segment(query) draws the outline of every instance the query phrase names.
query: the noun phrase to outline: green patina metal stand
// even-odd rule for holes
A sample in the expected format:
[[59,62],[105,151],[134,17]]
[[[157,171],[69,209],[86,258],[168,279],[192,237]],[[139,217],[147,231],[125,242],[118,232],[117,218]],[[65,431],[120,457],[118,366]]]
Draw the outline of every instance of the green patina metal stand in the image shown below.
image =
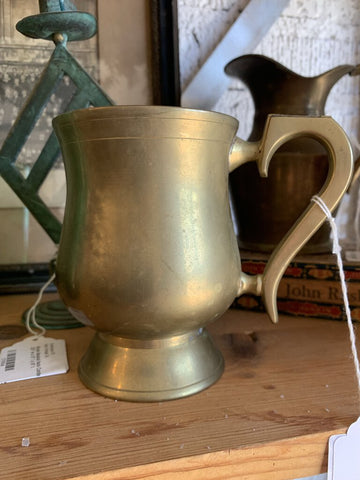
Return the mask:
[[100,87],[80,65],[66,48],[67,41],[84,40],[93,36],[96,32],[96,20],[91,14],[61,9],[69,6],[69,2],[61,2],[61,0],[39,0],[41,14],[24,18],[16,26],[17,30],[27,36],[34,38],[41,38],[54,41],[55,45],[54,51],[38,82],[16,120],[0,150],[0,172],[2,176],[54,242],[59,243],[61,228],[61,224],[40,197],[38,191],[60,154],[59,146],[54,133],[50,135],[27,178],[23,176],[15,164],[17,158],[38,119],[64,76],[70,77],[77,89],[65,110],[72,110],[86,107],[90,105],[101,106],[113,104],[110,98],[102,91]]
[[[60,239],[61,223],[40,197],[38,192],[40,188],[60,154],[60,148],[54,133],[52,131],[26,179],[15,164],[16,160],[39,118],[49,101],[51,96],[57,89],[63,77],[69,76],[77,89],[63,111],[73,110],[90,106],[105,106],[113,103],[96,82],[81,66],[67,49],[67,42],[83,40],[91,38],[97,31],[96,19],[89,13],[77,11],[74,5],[66,0],[39,0],[40,14],[27,17],[18,22],[16,26],[17,30],[28,37],[53,41],[55,45],[54,51],[39,80],[35,86],[7,136],[0,150],[0,171],[1,175],[53,241],[57,245]],[[67,314],[58,302],[45,302],[44,307],[44,321],[41,320],[42,307],[38,308],[37,315],[38,322],[49,328],[57,328],[66,326],[65,316],[68,320],[67,327],[74,326],[74,318]],[[54,317],[59,318],[58,322],[54,321]]]

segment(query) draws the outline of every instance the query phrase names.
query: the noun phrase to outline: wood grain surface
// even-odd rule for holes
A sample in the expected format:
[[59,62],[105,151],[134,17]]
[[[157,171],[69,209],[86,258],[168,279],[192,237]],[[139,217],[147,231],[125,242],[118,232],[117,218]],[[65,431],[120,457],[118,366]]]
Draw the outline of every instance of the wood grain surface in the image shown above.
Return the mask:
[[[48,337],[66,338],[70,371],[66,374],[0,385],[0,479],[53,480],[75,479],[80,480],[186,479],[227,480],[286,480],[312,475],[326,471],[327,442],[330,435],[343,432],[359,416],[359,404],[346,324],[339,322],[282,316],[278,325],[272,325],[266,315],[235,310],[230,310],[209,329],[224,355],[226,364],[224,375],[215,385],[195,396],[175,401],[145,404],[116,401],[95,394],[82,385],[75,370],[94,332],[87,327],[72,330],[48,331]],[[22,312],[34,302],[34,295],[0,296],[0,325],[19,324]],[[0,349],[19,340],[0,340]],[[29,447],[21,447],[22,437],[30,437]],[[57,297],[49,294],[45,300]]]

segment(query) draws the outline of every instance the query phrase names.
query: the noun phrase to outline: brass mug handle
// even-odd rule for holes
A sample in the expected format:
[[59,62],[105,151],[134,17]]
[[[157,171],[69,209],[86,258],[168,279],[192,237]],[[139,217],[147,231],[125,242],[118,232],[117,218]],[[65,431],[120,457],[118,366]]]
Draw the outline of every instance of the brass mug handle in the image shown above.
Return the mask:
[[[318,141],[326,148],[329,158],[329,171],[326,181],[318,195],[332,212],[335,209],[351,182],[353,171],[353,155],[349,140],[341,127],[330,117],[285,116],[279,115],[270,115],[267,120],[262,139],[258,142],[247,142],[238,138],[234,142],[229,161],[230,172],[239,166],[249,161],[256,161],[261,176],[266,176],[271,158],[278,148],[288,141],[297,137],[311,137]],[[325,221],[326,215],[320,207],[311,202],[290,230],[277,246],[269,259],[263,274],[254,276],[250,276],[242,272],[241,276],[238,297],[244,293],[252,293],[261,296],[267,312],[274,324],[278,321],[277,301],[277,292],[281,278],[291,260]]]

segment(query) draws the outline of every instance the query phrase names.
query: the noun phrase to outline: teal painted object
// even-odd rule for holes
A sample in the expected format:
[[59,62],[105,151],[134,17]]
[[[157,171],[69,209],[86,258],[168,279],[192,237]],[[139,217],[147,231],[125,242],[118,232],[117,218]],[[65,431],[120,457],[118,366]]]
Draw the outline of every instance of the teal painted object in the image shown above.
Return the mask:
[[66,36],[66,41],[77,41],[91,38],[97,32],[97,23],[95,18],[90,14],[86,12],[78,12],[75,6],[68,0],[39,0],[40,14],[30,16],[23,19],[16,24],[17,30],[26,36],[33,38],[40,38],[53,41],[55,36],[60,34]]
[[[70,2],[52,0],[40,1],[40,9],[44,12],[28,18],[26,23],[22,23],[25,36],[36,31],[40,38],[54,39],[56,45],[53,53],[38,82],[35,86],[7,136],[0,150],[0,174],[29,210],[34,217],[55,243],[59,244],[61,229],[61,223],[55,216],[39,196],[38,191],[60,154],[60,149],[54,133],[50,135],[26,179],[15,165],[17,158],[41,114],[64,76],[70,77],[76,87],[76,91],[64,110],[68,111],[91,106],[104,106],[113,104],[112,100],[106,95],[97,83],[81,66],[66,48],[66,43],[69,37],[76,40],[85,35],[85,30],[93,29],[94,20],[96,33],[96,22],[93,16],[85,13],[85,25],[91,16],[91,20],[85,28],[76,28],[77,14],[85,12],[63,11],[62,8],[73,7]],[[54,25],[58,28],[62,27],[63,31],[59,30],[52,32]],[[71,30],[68,22],[71,14]],[[27,31],[32,24],[32,31]],[[54,22],[54,15],[58,19]],[[75,34],[70,33],[75,30]]]
[[39,6],[40,12],[68,11],[71,10],[73,11],[77,9],[75,6],[71,1],[67,0],[39,0]]
[[60,32],[67,35],[68,41],[75,41],[84,40],[92,37],[96,32],[96,23],[93,16],[85,12],[49,12],[24,18],[24,19],[17,23],[16,28],[23,34],[32,38],[40,38],[48,40],[53,40],[53,35]]

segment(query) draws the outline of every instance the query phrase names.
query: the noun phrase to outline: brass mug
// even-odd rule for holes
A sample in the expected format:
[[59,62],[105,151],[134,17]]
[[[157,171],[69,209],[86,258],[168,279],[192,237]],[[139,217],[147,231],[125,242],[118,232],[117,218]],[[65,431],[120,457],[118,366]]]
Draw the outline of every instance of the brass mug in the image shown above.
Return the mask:
[[312,203],[273,253],[263,275],[249,276],[242,272],[237,243],[231,218],[228,194],[228,173],[248,161],[256,161],[261,175],[266,175],[271,156],[286,141],[302,135],[314,137],[329,150],[329,175],[320,195],[331,211],[336,207],[351,180],[353,163],[350,143],[340,126],[330,117],[269,116],[261,141],[252,143],[235,137],[239,121],[224,114],[174,107],[152,106],[112,106],[79,110],[63,114],[54,119],[53,125],[61,146],[67,177],[67,197],[63,227],[56,265],[56,282],[60,296],[76,318],[95,329],[96,333],[79,366],[79,376],[86,386],[104,396],[133,401],[158,401],[183,397],[200,391],[215,382],[223,373],[224,361],[204,326],[224,314],[236,296],[246,293],[261,294],[271,320],[277,321],[276,294],[282,274],[293,257],[326,219],[321,207]]

